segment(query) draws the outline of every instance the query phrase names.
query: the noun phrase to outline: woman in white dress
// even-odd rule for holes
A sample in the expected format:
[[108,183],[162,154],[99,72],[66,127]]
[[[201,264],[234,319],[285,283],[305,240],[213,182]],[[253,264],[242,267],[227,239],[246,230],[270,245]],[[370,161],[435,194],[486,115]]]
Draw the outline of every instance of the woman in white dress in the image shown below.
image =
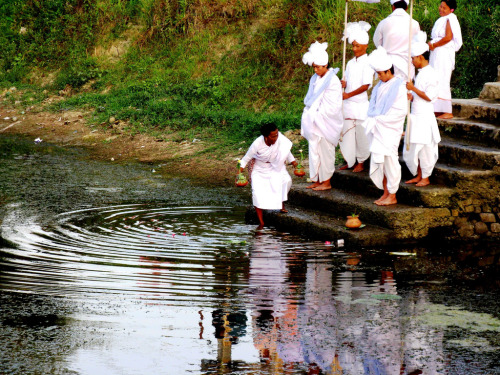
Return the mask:
[[438,74],[439,79],[439,86],[438,97],[434,104],[434,112],[438,118],[447,119],[453,118],[452,112],[451,91],[450,85],[451,75],[455,67],[455,54],[461,47],[463,43],[460,26],[456,15],[453,13],[456,8],[456,0],[444,0],[440,2],[439,11],[440,17],[435,23],[431,35],[431,40],[428,44],[431,52],[430,57],[430,64]]

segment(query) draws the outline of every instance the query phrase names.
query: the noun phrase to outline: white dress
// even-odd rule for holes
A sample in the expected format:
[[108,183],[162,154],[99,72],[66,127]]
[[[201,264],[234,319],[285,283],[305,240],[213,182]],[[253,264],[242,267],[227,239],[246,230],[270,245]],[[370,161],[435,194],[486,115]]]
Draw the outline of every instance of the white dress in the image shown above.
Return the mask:
[[[395,75],[406,81],[408,78],[408,54],[410,18],[409,14],[401,8],[397,8],[387,17],[379,23],[374,33],[373,40],[376,47],[381,45],[384,47],[391,58],[395,69]],[[417,21],[412,20],[412,33],[411,38],[420,31],[420,27]],[[414,76],[414,67],[410,63],[410,73],[412,79]]]
[[317,181],[321,182],[329,180],[333,174],[335,169],[335,148],[338,143],[343,126],[342,105],[342,87],[334,69],[331,69],[322,77],[314,75],[310,83],[309,92],[313,98],[317,96],[313,102],[306,104],[302,115],[301,126],[301,135],[308,140],[309,148],[309,161],[310,177],[312,181]]
[[252,196],[254,206],[261,209],[281,209],[283,202],[288,199],[288,193],[291,187],[292,182],[291,178],[286,169],[285,161],[290,163],[295,160],[290,151],[293,143],[287,138],[283,134],[279,133],[278,139],[273,145],[269,146],[266,144],[263,136],[258,137],[252,144],[244,157],[242,158],[240,166],[244,168],[252,159],[256,160],[251,174]]
[[[353,166],[356,160],[360,163],[364,162],[370,155],[368,142],[363,127],[356,125],[361,125],[366,118],[369,104],[367,91],[361,93],[343,101],[343,106],[344,124],[339,143],[342,154],[349,167]],[[346,85],[345,92],[349,93],[365,85],[372,85],[375,72],[368,63],[368,55],[364,54],[358,58],[353,58],[347,63],[345,75]]]
[[387,186],[389,193],[394,194],[397,192],[401,178],[401,167],[398,160],[398,149],[404,128],[404,122],[407,112],[407,93],[405,85],[398,78],[393,78],[387,82],[382,82],[375,98],[373,92],[371,100],[376,100],[377,103],[383,102],[384,97],[388,94],[394,84],[398,85],[396,98],[389,110],[384,114],[370,117],[363,123],[370,145],[371,158],[370,161],[370,176],[375,185],[380,189],[384,190],[383,181],[384,175],[387,179]]
[[431,175],[438,158],[438,144],[441,139],[436,119],[434,115],[434,109],[433,102],[436,100],[438,92],[438,76],[434,69],[429,65],[419,70],[415,83],[415,87],[424,92],[431,101],[431,102],[421,98],[413,92],[413,100],[410,118],[410,130],[405,139],[405,145],[408,140],[408,134],[410,143],[409,152],[405,146],[403,152],[403,156],[408,168],[413,175],[417,175],[417,169],[420,163],[423,178],[427,178]]
[[443,113],[452,113],[451,90],[450,86],[451,74],[455,67],[455,53],[460,49],[463,43],[461,31],[456,14],[450,13],[449,15],[439,18],[435,23],[431,33],[431,43],[436,43],[442,39],[446,34],[446,26],[449,21],[453,35],[453,39],[445,45],[435,48],[430,54],[430,64],[436,71],[439,78],[439,86],[438,97],[434,104],[434,112]]

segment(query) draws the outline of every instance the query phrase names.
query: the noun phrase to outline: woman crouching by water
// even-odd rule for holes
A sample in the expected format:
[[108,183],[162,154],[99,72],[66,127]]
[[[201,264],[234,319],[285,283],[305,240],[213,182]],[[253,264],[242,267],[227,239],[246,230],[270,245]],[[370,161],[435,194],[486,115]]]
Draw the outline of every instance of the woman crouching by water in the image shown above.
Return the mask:
[[291,152],[292,143],[289,139],[279,132],[276,125],[271,123],[265,123],[260,130],[262,135],[253,142],[246,154],[241,160],[239,173],[243,172],[244,168],[248,165],[252,189],[252,198],[259,222],[259,228],[263,228],[264,224],[263,215],[263,209],[276,210],[286,213],[284,202],[288,200],[288,193],[291,187],[292,181],[290,176],[286,168],[286,163],[290,163],[295,167],[297,163]]

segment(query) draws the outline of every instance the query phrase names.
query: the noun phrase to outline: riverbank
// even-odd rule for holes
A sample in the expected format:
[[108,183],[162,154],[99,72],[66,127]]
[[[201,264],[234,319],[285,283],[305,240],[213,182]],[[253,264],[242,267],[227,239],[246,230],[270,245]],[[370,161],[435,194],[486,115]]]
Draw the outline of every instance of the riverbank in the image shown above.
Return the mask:
[[246,151],[246,144],[241,147],[219,144],[199,133],[174,132],[149,135],[135,133],[127,129],[125,124],[112,119],[108,124],[92,125],[87,120],[92,114],[82,111],[65,111],[54,113],[37,106],[25,111],[12,106],[4,98],[0,98],[0,134],[11,134],[22,135],[45,142],[63,146],[80,147],[87,149],[92,157],[98,160],[107,160],[119,163],[133,160],[153,165],[156,172],[167,177],[185,177],[211,185],[221,186],[232,184],[236,169],[236,160],[242,157]]

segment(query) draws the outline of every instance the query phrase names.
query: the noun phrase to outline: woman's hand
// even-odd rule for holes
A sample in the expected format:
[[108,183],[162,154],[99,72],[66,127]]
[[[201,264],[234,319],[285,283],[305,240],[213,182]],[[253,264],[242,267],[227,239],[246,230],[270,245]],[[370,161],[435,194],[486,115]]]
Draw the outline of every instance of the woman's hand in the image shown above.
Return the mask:
[[346,81],[344,80],[339,81],[341,82],[342,88],[346,88]]
[[406,88],[409,90],[413,91],[415,88],[414,84],[412,83],[414,82],[408,81],[406,85]]

